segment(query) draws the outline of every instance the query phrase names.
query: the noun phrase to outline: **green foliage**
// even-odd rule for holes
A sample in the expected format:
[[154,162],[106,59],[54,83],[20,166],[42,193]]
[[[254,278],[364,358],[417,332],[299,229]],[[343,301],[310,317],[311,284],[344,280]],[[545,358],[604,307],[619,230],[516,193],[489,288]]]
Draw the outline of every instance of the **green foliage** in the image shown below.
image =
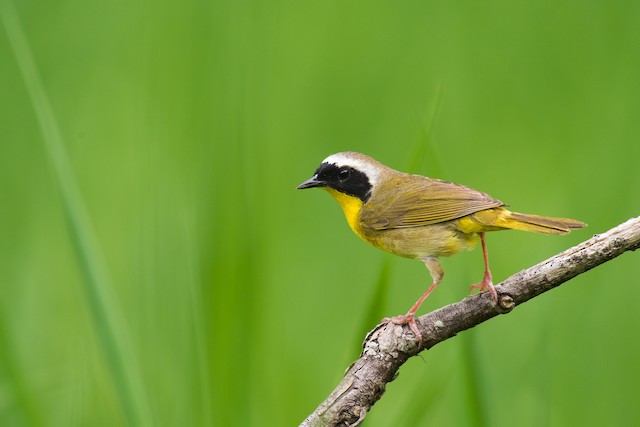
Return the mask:
[[[320,2],[272,1],[100,2],[95,0],[42,2],[0,0],[0,195],[0,425],[17,426],[219,426],[277,426],[298,424],[333,389],[363,336],[381,317],[404,313],[430,282],[420,262],[394,258],[362,243],[350,232],[336,203],[320,191],[294,191],[329,153],[346,150],[362,151],[395,168],[429,174],[484,190],[522,212],[579,218],[590,225],[565,237],[509,232],[487,235],[492,266],[496,281],[640,213],[640,120],[640,4],[625,2]],[[447,342],[409,362],[368,416],[367,426],[464,425],[587,426],[640,424],[640,411],[635,403],[640,372],[635,326],[640,324],[640,289],[632,285],[638,263],[632,253],[595,270],[521,308]],[[444,260],[446,279],[421,312],[462,299],[482,274],[482,256],[479,250]]]

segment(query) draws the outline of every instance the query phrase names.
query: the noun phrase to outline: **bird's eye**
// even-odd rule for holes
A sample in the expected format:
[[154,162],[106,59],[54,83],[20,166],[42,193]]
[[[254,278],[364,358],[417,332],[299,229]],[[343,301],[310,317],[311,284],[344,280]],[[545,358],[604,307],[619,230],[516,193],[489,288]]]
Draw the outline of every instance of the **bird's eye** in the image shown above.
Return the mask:
[[348,179],[350,175],[350,170],[348,169],[340,169],[338,173],[338,177],[340,181],[344,181]]

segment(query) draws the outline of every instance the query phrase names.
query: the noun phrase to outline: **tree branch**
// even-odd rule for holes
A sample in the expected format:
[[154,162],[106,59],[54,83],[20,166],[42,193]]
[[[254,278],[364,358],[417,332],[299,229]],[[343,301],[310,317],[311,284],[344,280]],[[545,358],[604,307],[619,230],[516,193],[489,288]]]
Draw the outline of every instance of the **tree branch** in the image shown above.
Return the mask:
[[418,327],[423,337],[420,348],[408,327],[391,324],[380,324],[366,336],[361,357],[351,364],[341,382],[323,403],[303,421],[300,427],[335,426],[356,426],[360,424],[369,410],[383,394],[387,383],[396,378],[399,367],[418,353],[481,323],[497,315],[510,312],[514,307],[566,282],[572,278],[614,258],[627,251],[640,248],[640,217],[637,217],[542,262],[518,273],[503,281],[498,287],[498,305],[493,302],[488,292],[473,295],[461,301],[436,310],[417,319]]

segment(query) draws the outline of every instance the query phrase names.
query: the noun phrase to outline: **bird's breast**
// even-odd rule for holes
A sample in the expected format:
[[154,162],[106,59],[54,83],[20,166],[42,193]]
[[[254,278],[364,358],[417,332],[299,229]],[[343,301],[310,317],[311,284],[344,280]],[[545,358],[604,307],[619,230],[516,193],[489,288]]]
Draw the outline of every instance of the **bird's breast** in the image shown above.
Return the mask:
[[430,256],[440,257],[445,256],[450,256],[461,251],[473,248],[478,240],[476,233],[464,233],[457,230],[453,221],[442,223],[413,227],[399,228],[384,230],[375,230],[363,228],[364,239],[375,246],[379,248],[403,257],[412,258],[422,258]]

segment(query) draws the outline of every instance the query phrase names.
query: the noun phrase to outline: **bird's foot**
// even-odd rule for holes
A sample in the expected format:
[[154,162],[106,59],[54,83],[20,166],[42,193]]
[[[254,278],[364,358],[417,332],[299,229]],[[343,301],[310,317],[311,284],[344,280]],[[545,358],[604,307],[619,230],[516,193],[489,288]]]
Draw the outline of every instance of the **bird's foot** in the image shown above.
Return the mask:
[[492,297],[493,301],[497,303],[498,299],[497,292],[493,284],[491,274],[485,274],[482,281],[478,283],[471,286],[469,292],[469,296],[475,291],[473,290],[479,289],[480,292],[484,291],[488,289]]
[[405,315],[400,315],[389,318],[385,318],[381,321],[384,323],[392,323],[398,325],[403,325],[408,324],[415,336],[417,340],[420,344],[422,340],[422,336],[418,329],[417,324],[415,318],[415,313],[410,312]]

